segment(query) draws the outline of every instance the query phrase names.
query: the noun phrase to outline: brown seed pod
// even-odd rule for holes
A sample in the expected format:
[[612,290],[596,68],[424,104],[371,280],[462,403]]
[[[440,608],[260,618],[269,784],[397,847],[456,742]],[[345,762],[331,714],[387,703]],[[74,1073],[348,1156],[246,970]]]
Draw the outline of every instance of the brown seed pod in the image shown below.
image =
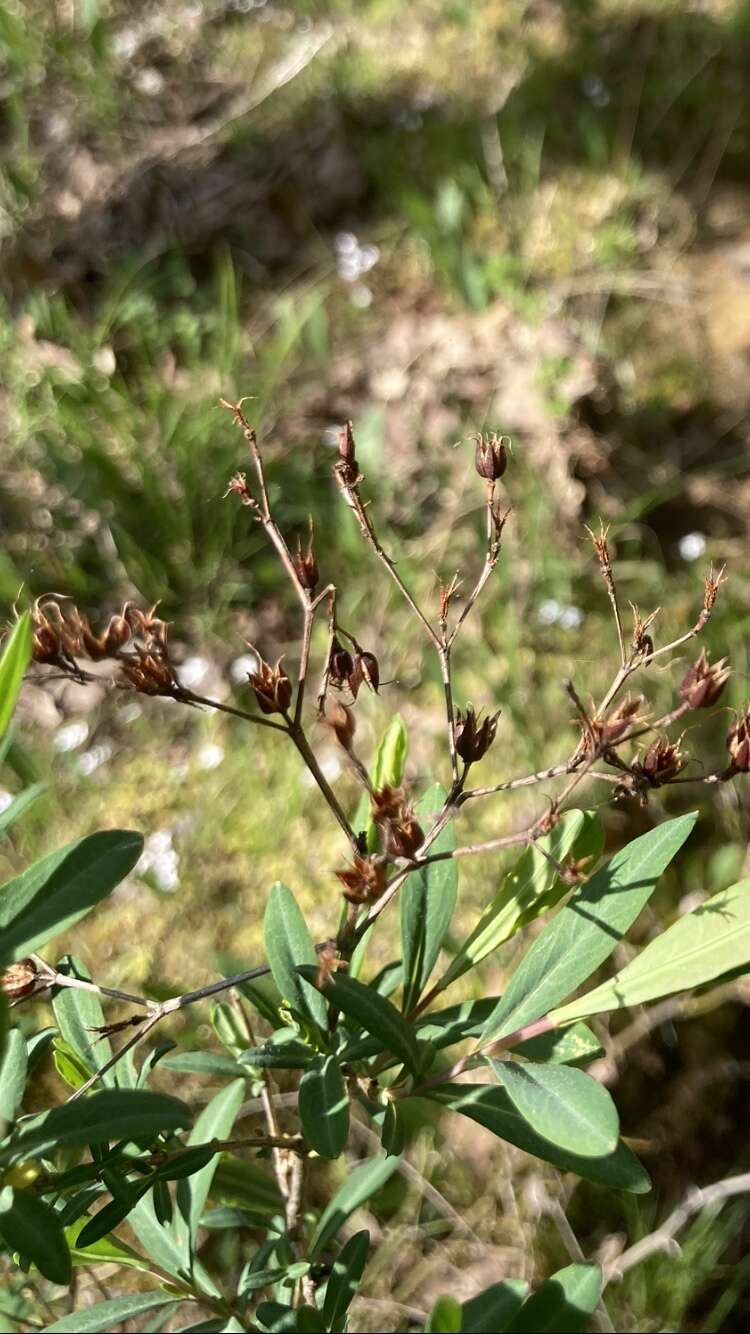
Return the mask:
[[507,466],[507,437],[499,436],[494,432],[489,435],[476,435],[475,466],[478,475],[484,479],[493,482],[503,476]]
[[704,649],[698,659],[686,673],[679,688],[679,694],[691,709],[708,708],[717,702],[731,673],[731,669],[724,658],[711,665]]
[[736,719],[728,731],[726,743],[730,758],[731,766],[734,772],[743,773],[750,773],[750,710],[746,710],[744,714]]

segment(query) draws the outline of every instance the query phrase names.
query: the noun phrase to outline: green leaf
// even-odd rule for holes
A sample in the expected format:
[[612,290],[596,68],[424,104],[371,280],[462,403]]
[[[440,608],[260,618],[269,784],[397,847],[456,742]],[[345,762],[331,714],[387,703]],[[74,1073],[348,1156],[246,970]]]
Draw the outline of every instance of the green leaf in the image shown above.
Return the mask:
[[603,841],[601,821],[592,813],[575,810],[565,814],[556,826],[535,845],[525,850],[510,872],[505,876],[502,886],[485,911],[471,934],[440,979],[439,988],[444,989],[505,942],[523,925],[554,905],[568,889],[558,877],[555,867],[543,854],[543,848],[559,862],[566,862],[570,857],[599,856]]
[[519,1313],[506,1328],[506,1334],[572,1334],[585,1328],[600,1299],[602,1290],[602,1274],[597,1264],[571,1264],[551,1277],[527,1300]]
[[611,1155],[600,1158],[589,1158],[564,1151],[541,1136],[521,1117],[503,1088],[486,1085],[467,1085],[441,1086],[430,1095],[430,1099],[477,1122],[501,1138],[565,1171],[569,1170],[590,1181],[613,1188],[639,1194],[650,1190],[650,1180],[645,1169],[622,1141]]
[[80,1057],[67,1041],[56,1037],[53,1041],[53,1061],[56,1073],[73,1090],[79,1089],[87,1080],[91,1072]]
[[[83,1082],[113,1055],[108,1037],[94,1031],[106,1024],[98,994],[80,989],[61,987],[53,997],[53,1009],[62,1035],[79,1061],[84,1073]],[[67,957],[58,962],[58,972],[86,981],[90,980],[90,974],[78,960]],[[114,1088],[117,1083],[114,1069],[106,1073],[102,1078],[104,1084]]]
[[619,1119],[614,1102],[605,1088],[585,1072],[566,1065],[521,1063],[511,1060],[489,1062],[499,1082],[505,1089],[516,1110],[536,1133],[563,1150],[585,1157],[602,1158],[616,1150],[619,1133]]
[[590,1061],[602,1053],[602,1048],[597,1037],[588,1026],[580,1022],[563,1029],[553,1029],[513,1045],[513,1052],[530,1061],[561,1064],[576,1064]]
[[18,1029],[12,1029],[9,1033],[4,1052],[0,1061],[0,1124],[14,1121],[24,1095],[28,1064],[26,1040]]
[[11,718],[24,675],[31,657],[32,631],[30,612],[23,613],[16,623],[11,634],[4,645],[0,659],[0,740],[4,736]]
[[323,1308],[323,1315],[326,1327],[333,1334],[341,1334],[345,1327],[345,1317],[349,1306],[356,1293],[363,1274],[369,1249],[370,1235],[367,1230],[362,1230],[351,1237],[344,1246],[335,1261],[327,1284]]
[[32,784],[19,793],[15,798],[0,814],[0,836],[4,835],[16,822],[46,788],[46,784],[42,782]]
[[322,1252],[353,1212],[374,1195],[390,1178],[399,1165],[400,1157],[374,1157],[349,1173],[344,1182],[323,1211],[313,1235],[309,1251],[310,1258],[315,1259]]
[[441,1296],[434,1305],[425,1328],[426,1334],[460,1334],[463,1328],[463,1309],[456,1299],[450,1296]]
[[232,1206],[221,1206],[204,1213],[201,1222],[201,1226],[209,1230],[228,1230],[268,1228],[272,1231],[282,1229],[274,1227],[267,1214]]
[[183,1051],[161,1058],[161,1067],[184,1073],[217,1075],[234,1079],[245,1076],[246,1072],[239,1062],[221,1053],[198,1051]]
[[59,1146],[83,1145],[115,1140],[146,1141],[163,1131],[175,1131],[190,1124],[190,1112],[185,1104],[170,1096],[144,1090],[103,1090],[81,1100],[54,1108],[29,1122],[24,1122],[9,1143],[0,1150],[0,1162],[43,1154]]
[[[371,773],[372,787],[377,790],[386,785],[397,787],[401,784],[405,766],[408,747],[408,739],[406,729],[401,716],[397,714],[390,721],[379,743]],[[366,844],[368,852],[376,851],[378,844],[377,829],[373,820],[369,801],[365,795],[366,824],[361,818],[355,823],[355,828],[364,828],[366,833]]]
[[[458,869],[455,860],[448,860],[430,863],[409,875],[400,892],[400,911],[404,985],[402,1008],[406,1014],[414,1007],[434,968],[455,907],[458,881]],[[428,830],[444,804],[446,792],[439,784],[434,784],[417,804],[415,812],[422,828]],[[452,851],[457,846],[454,825],[449,823],[430,847],[431,854]]]
[[135,1293],[128,1296],[106,1300],[77,1310],[46,1327],[45,1334],[98,1334],[103,1330],[108,1330],[157,1307],[176,1303],[184,1300],[172,1293],[167,1293],[155,1289],[147,1292]]
[[463,1328],[473,1334],[495,1334],[499,1331],[504,1331],[510,1321],[520,1309],[529,1288],[528,1283],[522,1280],[510,1279],[492,1285],[474,1298],[463,1303]]
[[109,1234],[127,1218],[145,1193],[151,1188],[151,1184],[147,1179],[135,1185],[123,1180],[115,1197],[87,1221],[78,1237],[78,1245],[81,1250],[93,1245]]
[[14,962],[40,947],[51,937],[71,927],[114,888],[134,867],[141,853],[143,842],[141,835],[131,831],[112,830],[99,832],[76,841],[38,861],[15,879],[7,883],[0,892],[0,965]]
[[77,1240],[89,1221],[85,1215],[64,1229],[74,1265],[99,1263],[114,1264],[145,1270],[149,1269],[149,1261],[125,1243],[111,1238],[102,1238],[92,1245],[85,1248],[78,1247]]
[[740,967],[750,966],[750,879],[746,879],[716,894],[682,917],[643,949],[630,963],[611,979],[592,991],[558,1010],[551,1017],[555,1023],[565,1023],[577,1017],[644,1003],[677,991],[695,988]]
[[320,994],[299,975],[298,966],[303,964],[314,965],[316,961],[315,948],[303,916],[291,891],[280,882],[276,882],[270,892],[264,922],[266,952],[274,980],[282,996],[302,1015],[308,1015],[323,1029],[326,1023],[326,1006]]
[[70,1281],[72,1270],[69,1250],[62,1227],[54,1210],[35,1195],[27,1191],[6,1187],[0,1190],[0,1235],[11,1250],[32,1261],[43,1276],[53,1283],[66,1286]]
[[240,1300],[246,1299],[254,1292],[266,1287],[278,1284],[285,1286],[293,1286],[298,1279],[309,1273],[310,1265],[307,1261],[302,1261],[283,1266],[269,1267],[255,1270],[249,1269],[243,1274],[238,1285],[237,1294]]
[[[411,1073],[416,1073],[419,1060],[419,1053],[415,1036],[411,1027],[390,1002],[367,986],[343,974],[336,974],[324,983],[324,993],[327,1001],[357,1022],[367,1032],[378,1038],[383,1044],[384,1049],[392,1053],[407,1066]],[[318,970],[311,968],[301,968],[302,975],[313,981]]]
[[609,955],[643,908],[662,873],[686,839],[697,818],[696,812],[666,822],[631,842],[572,894],[568,903],[539,935],[522,960],[500,1002],[486,1024],[481,1040],[486,1043],[512,1033],[543,1015],[580,985]]
[[[182,1251],[186,1269],[190,1268],[190,1258],[200,1220],[219,1160],[217,1152],[204,1167],[194,1175],[180,1181],[177,1190],[177,1206],[172,1229],[175,1243]],[[246,1087],[244,1078],[239,1078],[222,1088],[207,1105],[196,1120],[187,1142],[191,1146],[229,1137],[244,1097]]]
[[303,1132],[310,1145],[323,1157],[329,1159],[336,1159],[346,1146],[349,1130],[349,1100],[336,1056],[318,1057],[312,1067],[306,1070],[300,1081],[298,1107]]

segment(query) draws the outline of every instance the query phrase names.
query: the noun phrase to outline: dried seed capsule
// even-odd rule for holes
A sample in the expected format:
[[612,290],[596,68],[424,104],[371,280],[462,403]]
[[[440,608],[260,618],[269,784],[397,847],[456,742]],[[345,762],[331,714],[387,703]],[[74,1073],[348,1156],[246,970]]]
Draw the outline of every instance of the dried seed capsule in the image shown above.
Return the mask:
[[468,705],[464,715],[457,709],[454,730],[456,751],[467,765],[474,763],[481,759],[490,747],[495,737],[498,719],[500,711],[487,717],[480,723],[472,705]]
[[383,865],[369,857],[365,858],[355,853],[352,866],[334,872],[344,886],[344,897],[352,904],[374,903],[381,895],[385,887],[385,873]]
[[33,994],[38,985],[38,973],[37,966],[31,958],[25,958],[9,966],[0,976],[0,990],[11,1001],[19,1001]]
[[711,707],[719,698],[726,682],[731,673],[731,669],[724,658],[711,665],[704,649],[699,658],[685,675],[679,689],[680,697],[693,709]]
[[643,702],[643,696],[637,696],[623,701],[612,711],[604,722],[595,724],[595,730],[600,741],[605,744],[611,744],[621,739],[637,718],[638,712]]
[[104,643],[107,654],[113,656],[127,643],[131,636],[129,624],[123,615],[116,615],[111,618],[104,635]]
[[319,581],[319,571],[313,548],[313,526],[311,518],[310,523],[310,533],[306,552],[302,553],[301,542],[297,538],[297,554],[293,561],[296,574],[302,587],[308,592],[313,593]]
[[261,661],[257,672],[250,674],[249,679],[259,706],[264,714],[280,713],[285,714],[291,702],[292,694],[291,682],[281,667],[281,658],[273,668],[265,661]]
[[379,665],[377,659],[372,653],[365,651],[357,651],[354,656],[352,668],[348,677],[348,684],[355,700],[364,680],[373,692],[377,694],[379,685]]
[[735,772],[750,773],[750,711],[746,711],[742,716],[737,718],[728,731],[726,742],[732,768]]
[[507,466],[507,437],[499,436],[494,432],[489,436],[478,434],[476,438],[475,465],[478,475],[484,479],[493,482],[503,476]]
[[328,666],[328,674],[331,684],[339,688],[349,682],[354,666],[352,655],[342,645],[335,635],[331,645]]
[[653,741],[636,767],[636,771],[644,777],[652,787],[658,787],[669,783],[684,769],[688,761],[688,756],[680,750],[679,743],[670,743],[666,737],[660,737]]

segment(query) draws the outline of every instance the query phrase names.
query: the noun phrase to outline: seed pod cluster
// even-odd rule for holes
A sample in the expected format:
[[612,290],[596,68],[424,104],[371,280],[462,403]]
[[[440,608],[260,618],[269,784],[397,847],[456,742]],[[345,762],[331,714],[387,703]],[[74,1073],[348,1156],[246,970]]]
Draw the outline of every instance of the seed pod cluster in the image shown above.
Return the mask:
[[424,841],[424,833],[407,799],[403,788],[387,785],[373,792],[371,798],[373,818],[379,830],[384,853],[389,857],[411,859]]
[[477,434],[475,438],[475,467],[478,475],[487,481],[493,482],[501,478],[506,470],[509,442],[508,437],[499,436],[494,432],[488,435]]
[[348,902],[359,905],[374,903],[380,898],[385,887],[385,873],[384,866],[372,857],[365,857],[355,854],[352,867],[336,870],[335,874],[344,886],[343,895]]
[[257,671],[250,674],[249,680],[255,694],[257,702],[262,712],[267,715],[277,713],[285,715],[292,700],[292,683],[281,666],[280,658],[273,668],[262,659]]
[[679,693],[684,702],[692,709],[707,708],[713,706],[718,700],[731,673],[731,669],[724,658],[713,664],[709,663],[706,651],[702,650],[698,660],[686,673],[679,688]]
[[654,788],[669,784],[683,770],[688,762],[688,757],[680,748],[679,743],[672,743],[662,736],[654,740],[646,751],[641,761],[633,766],[634,772]]

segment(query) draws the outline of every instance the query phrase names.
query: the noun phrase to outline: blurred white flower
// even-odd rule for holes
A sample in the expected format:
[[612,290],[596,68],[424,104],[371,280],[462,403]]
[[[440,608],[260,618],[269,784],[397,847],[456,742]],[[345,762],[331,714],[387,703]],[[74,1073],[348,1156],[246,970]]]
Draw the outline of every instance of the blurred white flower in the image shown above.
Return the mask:
[[0,789],[0,814],[9,808],[14,799],[13,795],[8,791],[4,789]]
[[686,561],[691,562],[697,560],[704,554],[706,547],[706,536],[698,531],[686,534],[679,540],[678,547],[681,557]]
[[104,742],[91,748],[78,757],[77,762],[78,769],[83,775],[87,776],[94,772],[101,764],[105,763],[111,758],[113,751],[110,743]]
[[378,247],[371,244],[361,246],[355,234],[348,232],[342,232],[337,234],[334,240],[334,247],[336,254],[337,271],[340,277],[348,282],[355,282],[364,274],[376,265],[380,257],[380,251]]
[[222,762],[225,756],[225,752],[223,747],[217,744],[207,743],[201,747],[197,754],[196,760],[199,768],[206,770],[212,770],[219,766]]
[[[320,767],[326,779],[330,782],[335,781],[340,775],[342,771],[341,761],[334,752],[323,757],[320,761]],[[302,775],[302,782],[307,786],[312,786],[316,783],[313,776],[306,768]]]
[[208,659],[199,655],[194,655],[186,658],[177,671],[178,678],[181,685],[188,689],[192,689],[200,685],[205,680],[211,669],[211,664]]
[[359,309],[366,309],[372,304],[373,298],[373,294],[370,288],[364,284],[357,284],[351,290],[349,299],[352,305]]
[[83,719],[71,722],[60,727],[57,732],[54,739],[54,746],[57,751],[63,753],[76,749],[85,742],[89,734],[89,724]]
[[179,868],[179,856],[172,844],[173,834],[170,829],[163,829],[154,832],[146,839],[143,852],[135,870],[142,875],[150,875],[159,889],[165,892],[175,892],[180,885]]
[[584,617],[582,609],[574,605],[561,603],[555,599],[546,599],[540,605],[538,612],[538,618],[544,625],[557,625],[563,629],[574,629],[582,624]]
[[237,684],[245,684],[250,673],[257,672],[259,665],[259,660],[257,654],[253,653],[247,653],[239,656],[231,663],[229,670],[229,674],[232,681]]

